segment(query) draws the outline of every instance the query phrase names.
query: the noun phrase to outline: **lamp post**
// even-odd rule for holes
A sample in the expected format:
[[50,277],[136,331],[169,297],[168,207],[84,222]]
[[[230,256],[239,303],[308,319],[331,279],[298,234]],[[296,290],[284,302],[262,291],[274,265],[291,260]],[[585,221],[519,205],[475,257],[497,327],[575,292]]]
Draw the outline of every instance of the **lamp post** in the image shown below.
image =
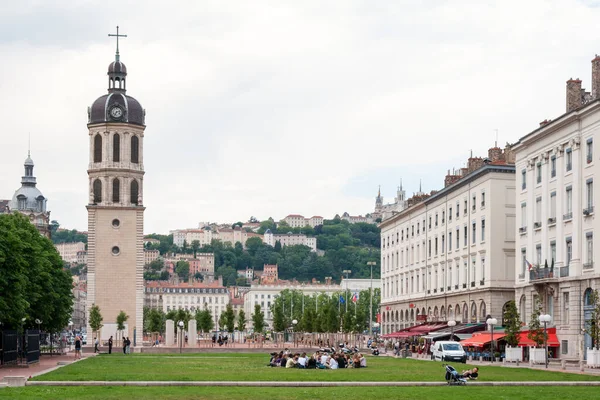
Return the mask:
[[370,261],[366,263],[368,264],[366,265],[370,266],[370,296],[369,295],[370,299],[369,320],[369,332],[371,337],[373,335],[373,331],[372,327],[373,327],[372,321],[373,321],[372,315],[372,311],[373,283],[373,266],[377,263],[373,261]]
[[498,322],[496,318],[489,318],[486,320],[486,324],[490,327],[491,333],[491,361],[493,364],[494,360],[494,341],[493,339],[494,327]]
[[548,356],[547,325],[550,321],[551,322],[552,318],[549,314],[544,314],[539,316],[539,321],[543,323],[544,325],[544,337],[545,357],[545,368],[548,368]]
[[180,354],[182,353],[183,339],[183,331],[184,323],[181,319],[178,323],[178,327],[180,328],[179,332],[179,336],[180,336],[178,339],[179,342]]
[[451,335],[450,340],[453,341],[454,341],[453,334],[454,328],[456,325],[456,321],[452,320],[451,320],[447,322],[447,324],[451,329]]
[[295,340],[295,326],[297,325],[298,321],[295,319],[293,319],[292,322],[292,342],[294,345],[294,347],[296,343]]
[[[345,281],[346,291],[346,299],[345,310],[347,313],[348,305],[348,290],[349,290],[347,281],[346,283]],[[348,278],[349,274],[353,271],[349,270],[343,270],[342,273],[346,275],[346,280],[348,280]]]

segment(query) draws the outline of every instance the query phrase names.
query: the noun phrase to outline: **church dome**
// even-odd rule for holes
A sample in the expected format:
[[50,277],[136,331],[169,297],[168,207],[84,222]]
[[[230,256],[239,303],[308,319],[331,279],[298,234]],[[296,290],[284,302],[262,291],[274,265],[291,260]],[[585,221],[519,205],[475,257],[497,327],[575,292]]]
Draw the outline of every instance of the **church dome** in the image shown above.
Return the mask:
[[125,64],[120,61],[114,61],[109,65],[108,70],[108,74],[116,73],[125,74],[127,73],[127,69],[125,65]]
[[[112,122],[122,122],[140,125],[145,125],[145,112],[140,103],[134,98],[125,94],[124,91],[113,91],[113,92],[102,96],[95,100],[90,108],[89,117],[89,124]],[[118,112],[112,110],[119,109]]]

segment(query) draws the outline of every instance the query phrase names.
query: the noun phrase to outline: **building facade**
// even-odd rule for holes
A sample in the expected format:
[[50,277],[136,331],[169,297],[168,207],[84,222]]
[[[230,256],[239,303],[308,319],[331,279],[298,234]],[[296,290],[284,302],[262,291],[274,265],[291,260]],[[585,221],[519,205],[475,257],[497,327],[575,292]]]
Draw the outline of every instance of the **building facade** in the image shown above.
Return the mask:
[[317,239],[314,237],[309,237],[303,234],[296,234],[292,233],[282,234],[273,234],[269,228],[264,232],[263,242],[271,246],[275,246],[276,242],[280,242],[281,246],[303,245],[311,248],[312,251],[317,252]]
[[159,250],[152,250],[144,249],[144,265],[148,265],[149,264],[160,257],[160,253]]
[[65,243],[54,244],[63,261],[70,263],[78,263],[82,258],[82,252],[86,252],[86,247],[85,243],[81,242],[71,242]]
[[515,219],[515,170],[512,152],[508,148],[504,153],[498,147],[489,150],[489,159],[470,158],[466,169],[459,175],[447,175],[445,188],[428,196],[420,192],[408,201],[408,208],[381,222],[381,261],[382,295],[381,313],[382,333],[390,333],[426,321],[483,322],[489,314],[501,318],[503,308],[508,301],[514,299]]
[[320,216],[314,216],[309,218],[305,218],[304,216],[296,214],[291,214],[287,216],[282,220],[288,225],[293,228],[302,228],[306,226],[310,226],[310,227],[314,228],[319,225],[323,225],[324,219]]
[[[145,297],[144,302],[146,307],[161,309],[166,313],[172,310],[183,309],[187,310],[193,313],[200,309],[209,308],[214,319],[218,321],[221,315],[225,310],[230,301],[230,297],[228,289],[224,287],[221,279],[210,283],[198,282],[192,280],[188,283],[184,283],[163,281],[145,281]],[[217,327],[216,321],[214,326]]]
[[515,296],[521,319],[525,323],[530,323],[534,302],[539,301],[543,312],[550,315],[560,344],[559,357],[584,359],[586,355],[585,349],[591,347],[591,338],[585,331],[591,317],[590,295],[592,290],[600,289],[600,266],[593,261],[598,242],[595,238],[599,224],[595,217],[595,176],[600,167],[600,159],[593,146],[600,141],[600,57],[596,56],[592,62],[592,93],[584,91],[580,79],[567,81],[566,113],[554,120],[542,122],[539,128],[520,139],[515,145],[517,177],[517,201],[518,213],[517,246],[518,257],[515,264],[516,288]]
[[[127,69],[120,59],[117,47],[116,59],[108,66],[108,94],[99,97],[88,110],[89,151],[88,184],[89,201],[87,206],[88,214],[88,264],[87,323],[92,305],[98,305],[105,321],[100,333],[100,340],[106,340],[117,333],[116,317],[122,310],[129,316],[124,335],[130,337],[134,346],[141,345],[143,329],[144,284],[143,277],[144,258],[143,237],[144,221],[143,190],[144,166],[143,149],[145,125],[145,111],[137,100],[126,94]],[[88,326],[88,333],[93,330]]]

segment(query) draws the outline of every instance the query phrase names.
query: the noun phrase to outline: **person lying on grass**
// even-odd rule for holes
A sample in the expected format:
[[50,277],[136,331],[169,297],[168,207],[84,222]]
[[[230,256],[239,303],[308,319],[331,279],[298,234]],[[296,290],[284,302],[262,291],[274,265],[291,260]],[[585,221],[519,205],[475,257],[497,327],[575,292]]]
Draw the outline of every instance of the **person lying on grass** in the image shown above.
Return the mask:
[[479,371],[478,367],[475,367],[471,370],[467,370],[462,372],[462,376],[467,379],[474,380],[478,378],[478,371]]

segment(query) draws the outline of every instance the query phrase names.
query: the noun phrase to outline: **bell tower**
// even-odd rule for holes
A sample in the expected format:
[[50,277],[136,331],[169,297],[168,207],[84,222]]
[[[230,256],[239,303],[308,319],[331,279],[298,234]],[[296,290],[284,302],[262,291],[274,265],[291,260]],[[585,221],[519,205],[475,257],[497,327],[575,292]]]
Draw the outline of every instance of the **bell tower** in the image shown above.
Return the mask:
[[144,294],[143,265],[144,261],[143,246],[144,213],[143,198],[143,146],[145,126],[145,111],[137,100],[125,94],[126,66],[119,60],[118,39],[127,35],[119,35],[117,26],[117,37],[117,49],[115,59],[108,67],[109,86],[108,93],[98,98],[88,109],[88,122],[89,146],[88,185],[89,201],[86,207],[88,211],[88,286],[87,309],[88,333],[92,332],[89,322],[89,311],[94,304],[100,308],[104,325],[99,334],[100,341],[107,340],[110,336],[117,337],[116,319],[121,310],[127,314],[126,328],[122,335],[130,338],[133,346],[141,346],[143,326],[143,298]]

